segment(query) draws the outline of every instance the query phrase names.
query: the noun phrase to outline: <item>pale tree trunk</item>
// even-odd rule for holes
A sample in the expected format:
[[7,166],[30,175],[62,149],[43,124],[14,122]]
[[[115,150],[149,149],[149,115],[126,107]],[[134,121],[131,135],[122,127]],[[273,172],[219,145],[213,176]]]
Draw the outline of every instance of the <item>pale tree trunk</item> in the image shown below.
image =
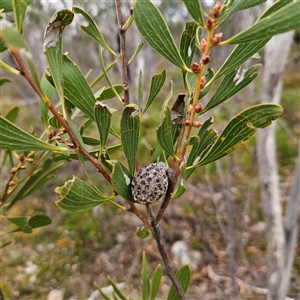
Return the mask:
[[[284,271],[285,269],[286,245],[280,197],[279,182],[276,153],[275,128],[276,122],[270,126],[262,130],[258,130],[257,141],[257,149],[263,207],[267,229],[268,256],[267,260],[268,274],[268,300],[280,300],[284,299],[288,288],[283,286]],[[292,40],[293,33],[289,32],[272,38],[265,48],[265,64],[263,76],[263,82],[261,103],[279,103],[282,89],[282,74],[287,61]],[[291,274],[285,274],[287,277]]]

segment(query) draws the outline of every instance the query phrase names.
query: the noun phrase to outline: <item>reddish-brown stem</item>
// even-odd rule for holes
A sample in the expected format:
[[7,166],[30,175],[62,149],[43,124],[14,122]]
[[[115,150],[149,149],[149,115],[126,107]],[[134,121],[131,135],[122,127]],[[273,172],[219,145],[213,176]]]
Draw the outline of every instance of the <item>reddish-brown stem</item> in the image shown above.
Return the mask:
[[96,168],[98,172],[102,174],[105,179],[111,184],[111,178],[107,172],[103,168],[100,163],[91,156],[83,147],[78,140],[66,121],[59,113],[55,108],[47,97],[39,90],[34,81],[18,50],[12,47],[9,47],[10,52],[11,52],[19,66],[21,70],[21,73],[31,86],[37,94],[44,102],[47,107],[63,127],[70,137],[73,142],[76,146],[77,150],[89,160]]
[[128,202],[128,203],[130,207],[127,208],[127,211],[134,213],[143,223],[152,233],[153,231],[152,227],[148,221],[141,213],[132,202]]

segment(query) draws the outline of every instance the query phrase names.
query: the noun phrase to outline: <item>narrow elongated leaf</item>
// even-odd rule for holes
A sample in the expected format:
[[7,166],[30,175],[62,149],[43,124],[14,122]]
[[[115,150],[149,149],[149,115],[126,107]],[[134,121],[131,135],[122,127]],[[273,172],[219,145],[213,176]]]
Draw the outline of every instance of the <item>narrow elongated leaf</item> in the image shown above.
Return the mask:
[[160,12],[156,6],[149,0],[136,0],[134,7],[134,16],[137,27],[141,34],[150,45],[153,48],[161,55],[171,62],[173,64],[183,69],[189,70],[189,68],[185,65],[183,60],[180,55],[176,45],[170,32]]
[[256,22],[257,22],[266,17],[270,15],[278,10],[283,7],[292,2],[294,1],[292,0],[283,0],[281,1],[277,1],[272,5],[260,16]]
[[155,74],[151,79],[150,89],[147,101],[146,100],[146,104],[141,114],[144,114],[146,111],[150,106],[160,91],[165,81],[166,77],[166,71],[164,70],[163,72],[159,74]]
[[[186,293],[187,289],[188,289],[191,277],[191,272],[190,267],[188,264],[183,266],[177,271],[176,276],[176,277],[180,283],[181,286],[184,293]],[[172,285],[169,292],[167,300],[178,300],[180,299],[175,289],[174,285]]]
[[89,14],[80,8],[76,6],[75,6],[71,9],[77,14],[82,14],[88,23],[88,26],[80,25],[81,29],[89,36],[99,43],[102,47],[106,49],[110,52],[116,56],[118,56],[110,47],[106,42],[100,30],[97,25]]
[[[212,117],[208,119],[207,119],[199,130],[198,132],[199,142],[193,145],[187,160],[186,165],[188,167],[198,163],[205,154],[210,148],[216,140],[218,136],[216,131],[213,129],[209,129],[209,128],[213,123],[213,119]],[[185,180],[187,180],[194,171],[196,169],[186,169],[182,172]]]
[[222,7],[221,11],[220,12],[220,17],[221,15],[219,22],[220,25],[225,21],[236,11],[240,10],[240,6],[241,7],[245,4],[243,3],[250,2],[247,0],[227,0]]
[[95,115],[95,118],[100,138],[100,152],[101,154],[104,147],[105,147],[110,127],[112,114],[113,112],[108,106],[100,102],[96,102],[94,111]]
[[41,151],[45,150],[52,151],[66,151],[67,149],[62,147],[58,147],[44,142],[26,132],[7,120],[2,116],[0,116],[0,150],[10,150],[33,151]]
[[141,50],[144,44],[143,43],[139,43],[141,44],[138,44],[134,53],[130,59],[129,59],[127,64],[129,65],[135,58],[139,53]]
[[187,189],[184,179],[181,179],[178,185],[172,195],[172,199],[176,199],[181,197],[185,193]]
[[248,9],[255,6],[259,5],[267,1],[268,0],[252,0],[250,1],[246,1],[241,4],[238,8],[238,10],[243,10]]
[[15,68],[12,67],[5,63],[1,60],[0,61],[0,68],[1,68],[8,71],[13,74],[18,75],[20,75],[20,71],[15,69]]
[[11,79],[7,78],[0,78],[0,86],[4,85],[6,83],[12,83],[13,81]]
[[91,89],[84,76],[78,67],[70,58],[63,54],[62,58],[63,66],[62,71],[64,83],[64,94],[71,103],[77,107],[84,113],[93,120],[95,120],[94,111],[94,107],[96,100]]
[[112,176],[112,183],[113,187],[118,194],[126,200],[132,202],[134,202],[133,197],[131,191],[131,182],[133,177],[130,173],[121,163],[118,162],[114,164],[114,166]]
[[[192,22],[187,22],[183,31],[182,32],[180,40],[180,54],[186,66],[190,66],[192,62],[195,52],[197,48],[196,35],[198,24],[194,21],[190,21]],[[185,86],[186,86],[186,70],[182,70],[183,77]]]
[[148,263],[146,257],[145,251],[143,251],[142,268],[142,288],[143,300],[148,300],[150,296],[150,281],[148,273]]
[[[107,88],[102,91],[102,92],[96,99],[96,100],[101,101],[111,99],[115,97],[115,92],[111,89],[113,88]],[[118,94],[121,94],[123,90],[124,90],[122,85],[116,85],[115,84],[114,89]]]
[[155,300],[160,286],[162,275],[163,274],[161,265],[159,264],[156,268],[153,275],[151,282],[151,291],[150,298],[151,300]]
[[[260,64],[253,66],[247,70],[242,70],[242,74],[239,74],[234,71],[231,72],[226,75],[218,87],[215,93],[212,97],[208,103],[201,112],[201,114],[217,106],[237,93],[253,81],[259,74],[259,70],[261,66]],[[235,82],[234,80],[237,75],[240,76]]]
[[[4,11],[4,13],[11,12],[13,11],[13,5],[12,0],[2,0],[0,3],[0,10],[3,9]],[[22,0],[22,2],[27,3],[25,4],[29,5],[34,1],[32,0]]]
[[33,216],[28,220],[28,225],[32,228],[36,228],[46,226],[51,224],[52,222],[52,220],[47,216],[43,214],[37,214]]
[[203,27],[205,27],[205,25],[203,17],[203,11],[201,6],[198,0],[190,1],[192,0],[182,0],[184,3],[189,13],[197,23]]
[[274,120],[280,117],[284,109],[280,105],[272,104],[261,104],[249,108],[245,110],[233,118],[226,126],[214,144],[206,154],[195,164],[191,167],[186,168],[189,169],[198,166],[207,164],[219,159],[244,146],[249,142],[249,137],[253,135],[255,131],[255,128],[263,128],[271,124],[273,120]]
[[128,104],[124,109],[122,114],[121,123],[121,140],[126,158],[128,163],[129,169],[132,175],[134,174],[135,170],[135,165],[138,147],[138,143],[140,124],[140,120],[139,113],[137,105],[133,104]]
[[112,285],[113,289],[117,295],[118,295],[121,300],[129,300],[126,297],[121,291],[117,285],[110,277],[109,275],[108,277],[107,277],[110,284]]
[[234,36],[226,41],[222,42],[223,45],[230,44],[234,44],[247,43],[263,39],[267,39],[277,34],[278,34],[293,30],[300,30],[300,20],[299,16],[300,6],[300,2],[294,2],[287,5],[268,16],[261,19],[253,25],[247,29]]
[[160,145],[165,152],[175,158],[178,159],[178,158],[175,153],[173,142],[172,127],[171,116],[171,112],[169,107],[165,105],[164,113],[164,117],[162,121],[162,122],[157,129],[157,139]]
[[12,4],[14,13],[16,27],[19,33],[22,34],[23,30],[23,25],[25,18],[27,7],[29,3],[24,0],[12,0]]
[[[52,99],[55,90],[54,88],[49,82],[46,78],[45,74],[42,78],[41,83],[41,88],[43,92],[43,93],[48,99]],[[40,103],[40,108],[42,120],[47,128],[48,124],[48,109],[42,100],[40,98],[39,105]]]
[[114,93],[117,98],[118,98],[121,103],[123,103],[123,102],[120,96],[119,97],[119,93],[115,90],[114,86],[111,81],[107,73],[106,68],[104,63],[103,54],[103,47],[100,51],[100,63],[102,68],[103,74],[107,82],[111,89]]
[[220,68],[213,77],[207,84],[208,85],[209,85],[214,81],[219,78],[227,74],[236,69],[259,50],[270,40],[268,39],[263,39],[265,40],[260,40],[252,43],[248,43],[237,45],[233,51],[232,51],[230,55]]
[[80,212],[88,210],[94,207],[104,203],[112,199],[114,196],[105,197],[103,194],[93,188],[83,181],[73,175],[73,179],[68,181],[61,187],[57,187],[55,190],[56,193],[58,193],[61,199],[56,201],[56,205],[62,209],[67,211]]
[[56,177],[56,173],[58,169],[64,165],[63,163],[57,164],[53,166],[51,166],[52,161],[51,160],[47,160],[41,169],[35,171],[29,178],[26,183],[22,187],[17,194],[9,204],[8,209],[12,207],[15,203],[22,199],[31,195],[36,191],[40,189],[52,179]]

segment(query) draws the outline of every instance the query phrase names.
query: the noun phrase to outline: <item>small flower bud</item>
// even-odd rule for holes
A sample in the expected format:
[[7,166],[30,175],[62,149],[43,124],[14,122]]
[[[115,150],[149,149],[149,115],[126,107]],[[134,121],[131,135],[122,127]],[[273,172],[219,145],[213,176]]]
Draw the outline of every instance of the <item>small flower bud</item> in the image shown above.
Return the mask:
[[207,44],[207,39],[206,38],[202,38],[200,42],[200,49],[202,52],[206,52],[205,51]]
[[134,14],[133,13],[133,7],[131,7],[130,10],[130,15]]
[[209,63],[210,61],[210,56],[207,55],[202,58],[202,63],[205,65]]
[[213,28],[214,27],[214,23],[212,19],[210,18],[209,17],[206,21],[206,27],[208,30]]
[[27,158],[27,162],[31,163],[32,161],[33,163],[33,158]]
[[193,123],[193,127],[199,128],[200,127],[204,124],[203,123],[198,121],[194,121]]
[[202,111],[203,109],[203,105],[200,103],[196,105],[195,108],[195,112],[198,113]]
[[193,106],[194,105],[190,104],[187,109],[187,113],[190,114],[191,114],[193,110]]
[[19,154],[19,159],[22,163],[24,160],[24,155],[22,154],[20,156]]
[[26,167],[27,166],[23,165],[21,166],[20,167],[21,171],[22,170],[26,169]]
[[190,126],[191,125],[191,121],[189,120],[185,120],[184,123],[185,126]]
[[195,62],[194,61],[191,65],[191,69],[194,74],[198,74],[200,72],[200,68],[199,64],[198,64]]
[[205,87],[206,83],[206,77],[204,76],[202,76],[200,84],[200,87],[201,89]]
[[13,186],[17,183],[15,181],[9,181],[8,186]]
[[219,33],[215,34],[212,38],[211,43],[212,45],[216,45],[220,43],[222,39],[223,33]]
[[52,139],[54,135],[53,132],[49,132],[48,135],[48,139],[51,140]]
[[60,141],[61,139],[61,137],[59,136],[55,136],[55,140]]
[[12,168],[10,173],[13,174],[15,174],[17,172],[17,168],[15,167]]

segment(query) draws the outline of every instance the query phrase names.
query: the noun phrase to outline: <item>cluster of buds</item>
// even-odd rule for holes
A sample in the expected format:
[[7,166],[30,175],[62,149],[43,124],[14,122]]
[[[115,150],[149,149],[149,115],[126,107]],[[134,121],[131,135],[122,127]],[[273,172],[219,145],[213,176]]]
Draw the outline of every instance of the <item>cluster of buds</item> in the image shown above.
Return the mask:
[[190,115],[192,112],[193,110],[193,108],[196,113],[200,113],[203,109],[203,105],[200,103],[199,103],[195,105],[195,109],[192,104],[189,105],[187,109],[187,113]]
[[216,2],[214,6],[209,10],[208,15],[209,16],[206,22],[206,26],[208,30],[209,29],[215,28],[219,21],[220,17],[220,12],[222,8],[222,4],[219,0],[218,2]]
[[211,45],[215,46],[216,45],[220,43],[222,39],[223,33],[218,33],[214,35],[211,40]]

